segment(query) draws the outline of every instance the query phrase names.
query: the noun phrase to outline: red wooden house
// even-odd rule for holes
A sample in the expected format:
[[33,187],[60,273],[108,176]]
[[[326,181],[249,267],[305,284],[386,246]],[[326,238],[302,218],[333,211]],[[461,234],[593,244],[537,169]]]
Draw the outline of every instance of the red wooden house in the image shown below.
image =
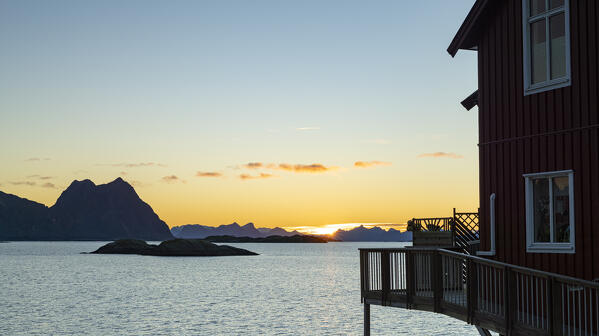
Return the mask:
[[461,49],[476,50],[478,57],[478,91],[464,103],[467,108],[477,104],[479,113],[480,217],[481,250],[494,251],[496,260],[590,280],[599,278],[599,66],[599,3],[595,0],[478,0],[448,47],[448,51],[453,57]]
[[[447,219],[454,236],[461,239],[460,251],[440,248],[360,249],[361,293],[365,314],[365,334],[369,334],[369,305],[373,304],[437,312],[456,318],[477,326],[480,333],[486,335],[490,329],[503,335],[599,335],[599,186],[599,0],[477,0],[448,48],[449,55],[455,56],[459,50],[474,50],[478,57],[478,89],[461,102],[468,109],[478,106],[479,127],[480,209],[478,215],[479,232],[461,225],[457,216]],[[480,248],[476,255],[464,248],[464,238],[480,236]]]

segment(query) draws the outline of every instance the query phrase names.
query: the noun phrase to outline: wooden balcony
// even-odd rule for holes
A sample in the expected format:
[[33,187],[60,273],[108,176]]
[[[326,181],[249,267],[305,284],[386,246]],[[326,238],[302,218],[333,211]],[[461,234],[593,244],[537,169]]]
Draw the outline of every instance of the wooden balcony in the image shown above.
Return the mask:
[[444,314],[484,329],[497,332],[503,335],[599,335],[599,284],[579,279],[517,266],[443,249],[428,249],[405,248],[401,249],[360,249],[361,293],[362,301],[365,305],[365,334],[369,334],[369,308],[371,304],[427,311]]

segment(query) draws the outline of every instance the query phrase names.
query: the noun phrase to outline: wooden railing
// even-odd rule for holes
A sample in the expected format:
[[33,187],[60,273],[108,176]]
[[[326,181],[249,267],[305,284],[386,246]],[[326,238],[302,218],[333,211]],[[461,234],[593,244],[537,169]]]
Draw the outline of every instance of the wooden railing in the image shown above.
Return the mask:
[[360,249],[361,281],[361,295],[363,303],[438,312],[504,335],[599,335],[599,284],[593,282],[499,262],[442,249],[426,249],[407,248],[403,249]]
[[430,218],[413,218],[412,220],[416,226],[423,230],[435,231],[434,227],[437,227],[441,231],[451,231],[451,225],[452,217],[432,217]]
[[437,231],[451,231],[454,246],[458,247],[465,252],[469,251],[471,242],[479,240],[479,212],[457,212],[454,207],[452,217],[441,217],[419,218],[414,218],[411,220],[416,230]]

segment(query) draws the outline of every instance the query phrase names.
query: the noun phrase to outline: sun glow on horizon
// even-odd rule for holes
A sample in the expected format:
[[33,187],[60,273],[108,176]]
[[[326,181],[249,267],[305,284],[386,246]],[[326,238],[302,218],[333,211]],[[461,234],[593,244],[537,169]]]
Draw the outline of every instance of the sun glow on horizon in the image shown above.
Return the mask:
[[367,228],[380,227],[386,230],[392,227],[398,229],[405,230],[405,224],[385,223],[342,223],[338,224],[328,224],[321,226],[309,226],[287,227],[283,228],[289,231],[297,230],[301,233],[307,234],[324,235],[331,235],[338,230],[350,230],[360,226],[363,226]]

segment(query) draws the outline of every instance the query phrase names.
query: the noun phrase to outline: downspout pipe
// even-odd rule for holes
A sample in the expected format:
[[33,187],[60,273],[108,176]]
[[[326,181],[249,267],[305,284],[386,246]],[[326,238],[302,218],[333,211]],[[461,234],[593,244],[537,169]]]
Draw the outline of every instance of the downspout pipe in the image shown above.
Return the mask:
[[495,213],[495,204],[496,194],[492,193],[490,196],[490,246],[490,251],[478,251],[476,255],[483,256],[495,256],[496,252],[496,240],[495,236],[496,232]]

